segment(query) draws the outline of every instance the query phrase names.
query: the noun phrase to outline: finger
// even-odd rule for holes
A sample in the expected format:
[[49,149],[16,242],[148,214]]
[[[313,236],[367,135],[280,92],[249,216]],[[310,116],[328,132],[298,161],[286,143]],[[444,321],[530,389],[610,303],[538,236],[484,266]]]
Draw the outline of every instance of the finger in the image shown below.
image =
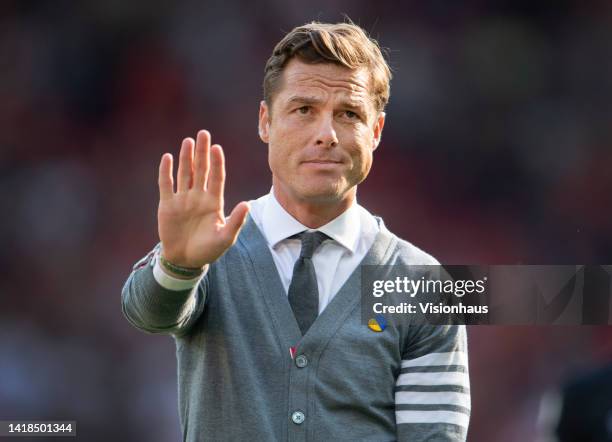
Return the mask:
[[165,200],[171,198],[173,194],[173,188],[174,184],[173,179],[173,157],[171,154],[167,153],[162,156],[160,163],[158,181],[160,197],[160,200]]
[[226,223],[223,228],[222,233],[226,238],[232,245],[236,240],[238,235],[246,220],[246,218],[250,208],[249,204],[246,202],[241,202],[235,206],[231,213],[229,217],[226,218]]
[[194,188],[200,190],[204,190],[206,186],[206,181],[208,176],[209,170],[210,135],[210,134],[207,130],[200,130],[197,135],[195,147],[194,168]]
[[180,152],[179,162],[177,176],[177,192],[184,192],[190,189],[193,163],[193,154],[194,140],[191,138],[187,138],[183,140]]
[[220,145],[213,145],[211,149],[211,160],[210,171],[207,184],[208,186],[207,190],[210,194],[210,195],[219,200],[221,209],[223,208],[224,183],[225,181],[225,163],[223,151]]

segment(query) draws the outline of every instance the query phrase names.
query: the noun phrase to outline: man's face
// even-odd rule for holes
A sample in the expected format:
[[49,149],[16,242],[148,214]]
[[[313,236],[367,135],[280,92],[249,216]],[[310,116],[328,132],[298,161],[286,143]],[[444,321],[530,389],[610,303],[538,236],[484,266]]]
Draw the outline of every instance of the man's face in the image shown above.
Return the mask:
[[365,179],[371,167],[373,152],[378,144],[384,123],[384,114],[376,111],[370,91],[370,75],[366,69],[353,70],[334,64],[307,64],[293,58],[284,69],[279,89],[273,98],[272,109],[268,109],[265,101],[260,104],[259,133],[263,141],[269,144],[269,164],[273,174],[273,185],[281,197],[292,201],[319,204],[334,203],[354,197],[356,185]]

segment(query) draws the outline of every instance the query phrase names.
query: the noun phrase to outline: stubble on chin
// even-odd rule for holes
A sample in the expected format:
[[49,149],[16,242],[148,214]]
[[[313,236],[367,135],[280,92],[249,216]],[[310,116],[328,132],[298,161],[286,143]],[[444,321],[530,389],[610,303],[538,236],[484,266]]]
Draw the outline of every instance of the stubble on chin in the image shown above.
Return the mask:
[[331,205],[338,204],[347,198],[351,193],[353,189],[351,188],[347,189],[346,184],[340,180],[335,182],[313,183],[303,183],[297,190],[295,197],[304,202],[312,204]]

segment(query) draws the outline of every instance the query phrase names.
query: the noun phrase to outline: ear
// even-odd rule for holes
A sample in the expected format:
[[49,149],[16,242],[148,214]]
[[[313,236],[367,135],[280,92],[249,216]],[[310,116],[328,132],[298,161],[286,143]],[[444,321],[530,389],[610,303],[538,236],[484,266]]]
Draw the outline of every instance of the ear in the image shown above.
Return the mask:
[[377,118],[374,126],[373,135],[374,135],[373,142],[373,149],[371,150],[375,150],[378,146],[380,142],[385,121],[386,113],[381,111]]
[[260,101],[259,115],[259,119],[258,130],[260,138],[264,143],[269,143],[269,133],[270,119],[269,110],[265,100]]

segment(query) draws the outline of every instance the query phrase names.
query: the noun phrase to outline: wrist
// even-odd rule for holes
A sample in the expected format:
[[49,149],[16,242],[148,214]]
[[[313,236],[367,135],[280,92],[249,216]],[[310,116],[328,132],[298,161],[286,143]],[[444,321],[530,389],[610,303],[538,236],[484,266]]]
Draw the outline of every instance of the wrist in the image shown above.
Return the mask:
[[204,267],[204,272],[201,276],[191,279],[185,279],[179,275],[172,274],[167,270],[162,267],[159,258],[159,253],[157,253],[154,259],[155,262],[153,266],[153,275],[158,284],[167,290],[176,291],[192,290],[198,285],[205,276],[208,271],[208,265]]
[[188,267],[175,264],[164,257],[162,252],[160,251],[158,258],[161,267],[164,272],[171,276],[175,278],[188,280],[200,277],[204,272],[204,267]]

